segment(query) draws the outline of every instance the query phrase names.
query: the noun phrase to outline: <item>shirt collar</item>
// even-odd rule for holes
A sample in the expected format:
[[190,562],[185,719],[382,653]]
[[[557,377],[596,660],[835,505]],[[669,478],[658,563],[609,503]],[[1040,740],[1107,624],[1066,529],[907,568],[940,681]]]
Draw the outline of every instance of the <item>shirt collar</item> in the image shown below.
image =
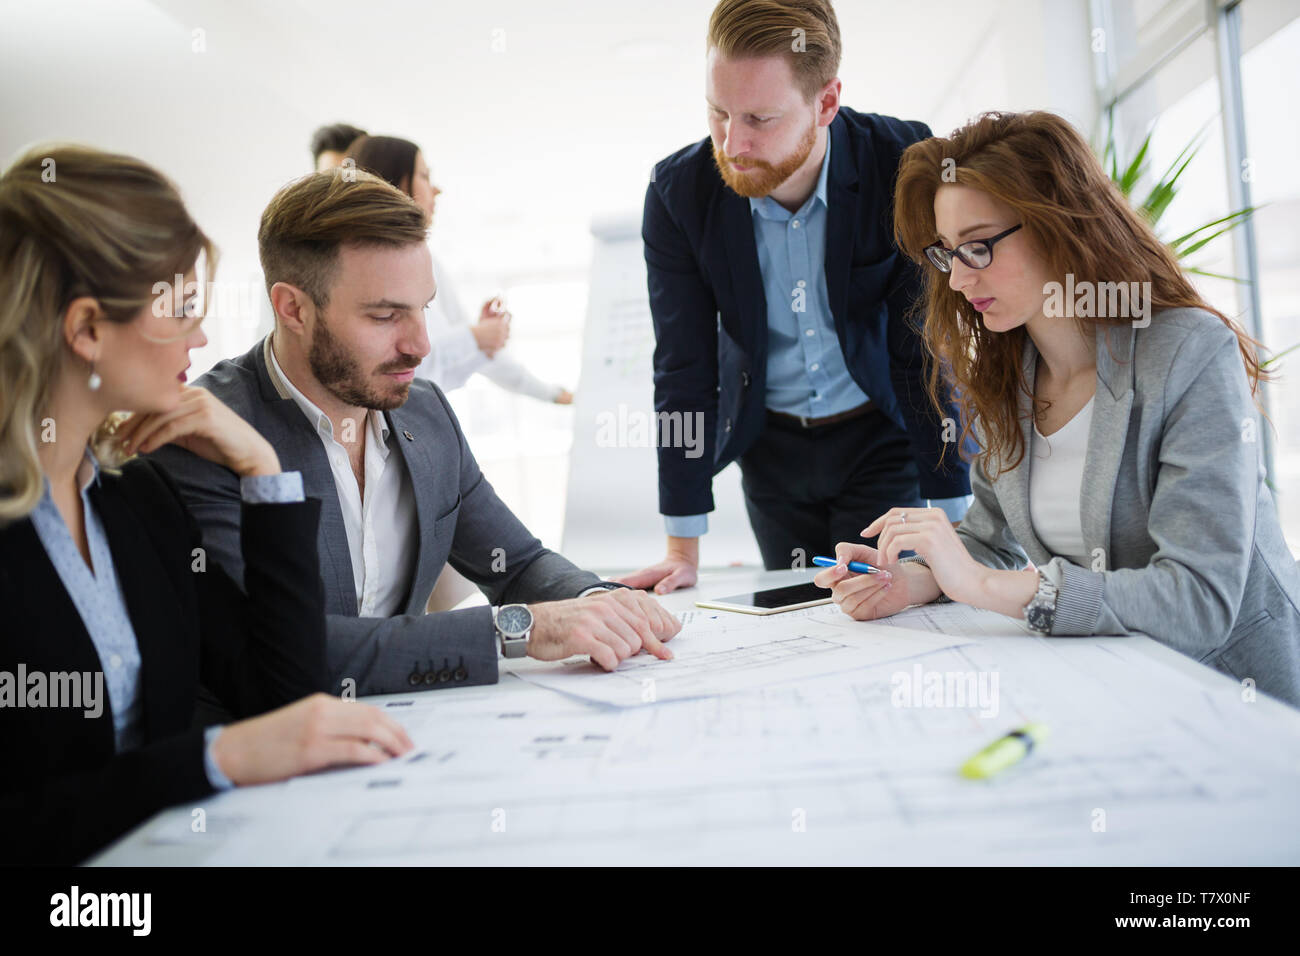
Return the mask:
[[749,198],[751,210],[767,218],[788,219],[794,216],[807,216],[814,201],[820,201],[824,208],[827,204],[827,187],[832,137],[828,129],[825,152],[814,192],[797,213],[791,213],[769,196]]
[[[334,433],[332,420],[288,379],[279,365],[271,339],[269,334],[265,342],[264,351],[269,377],[277,391],[293,400],[318,433],[333,439]],[[367,424],[378,443],[377,448],[383,456],[387,456],[387,441],[390,430],[386,419],[378,410],[368,409]]]
[[[101,482],[99,462],[89,443],[84,450],[82,459],[79,463],[76,474],[76,482],[79,494],[84,495],[91,484],[99,486]],[[52,507],[52,486],[48,476],[44,476],[44,491],[42,503],[49,502]]]
[[100,464],[91,447],[87,445],[77,472],[77,480],[80,492],[84,493],[93,482],[97,487],[100,483]]

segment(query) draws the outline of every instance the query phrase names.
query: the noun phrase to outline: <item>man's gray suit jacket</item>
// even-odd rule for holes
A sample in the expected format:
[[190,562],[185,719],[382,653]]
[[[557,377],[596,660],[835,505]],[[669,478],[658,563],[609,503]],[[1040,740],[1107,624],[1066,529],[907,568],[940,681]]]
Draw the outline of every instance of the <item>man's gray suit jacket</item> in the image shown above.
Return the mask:
[[[414,493],[419,541],[411,584],[400,614],[387,618],[359,617],[347,535],[331,468],[318,433],[290,396],[280,393],[267,372],[266,338],[241,357],[223,361],[196,381],[255,427],[277,451],[282,469],[301,471],[306,495],[322,501],[318,538],[302,545],[317,548],[326,598],[328,671],[335,691],[366,695],[492,683],[498,679],[497,639],[488,605],[426,614],[426,603],[446,563],[480,587],[493,605],[569,599],[596,585],[613,586],[542,546],[497,495],[480,470],[444,394],[435,384],[417,377],[403,406],[385,412],[392,441],[408,468]],[[237,582],[243,583],[245,571],[240,550],[240,494],[238,477],[231,471],[171,444],[151,454],[178,483],[188,507],[200,523],[208,559],[217,561]]]

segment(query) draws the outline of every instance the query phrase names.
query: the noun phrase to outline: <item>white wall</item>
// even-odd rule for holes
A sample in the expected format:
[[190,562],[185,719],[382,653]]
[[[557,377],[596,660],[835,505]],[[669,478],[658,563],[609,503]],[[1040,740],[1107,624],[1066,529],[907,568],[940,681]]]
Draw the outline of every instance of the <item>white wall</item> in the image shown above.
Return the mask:
[[[309,169],[308,138],[317,125],[341,120],[420,142],[443,189],[434,237],[468,304],[501,289],[528,286],[534,311],[516,311],[516,353],[533,364],[559,366],[558,376],[576,373],[585,296],[567,291],[587,282],[592,245],[588,227],[596,216],[638,214],[649,169],[660,157],[704,135],[703,46],[711,0],[571,0],[409,4],[387,0],[155,0],[0,2],[0,158],[38,141],[65,139],[135,153],[175,178],[196,217],[224,250],[219,279],[242,284],[241,295],[257,295],[256,224],[275,189]],[[856,108],[924,120],[942,134],[983,108],[1054,108],[1083,126],[1090,123],[1092,83],[1085,0],[1020,0],[944,5],[841,0],[837,7],[844,39],[843,100]],[[455,397],[472,439],[482,436],[485,469],[544,541],[558,546],[563,509],[528,490],[562,486],[566,461],[553,455],[528,460],[494,437],[511,432],[522,402],[477,384]],[[195,357],[196,372],[248,347],[256,337],[257,317],[227,312],[205,325],[212,344]],[[547,409],[548,427],[573,427],[569,411]],[[536,295],[548,282],[564,283],[565,295]],[[557,348],[573,356],[570,364],[553,358]]]

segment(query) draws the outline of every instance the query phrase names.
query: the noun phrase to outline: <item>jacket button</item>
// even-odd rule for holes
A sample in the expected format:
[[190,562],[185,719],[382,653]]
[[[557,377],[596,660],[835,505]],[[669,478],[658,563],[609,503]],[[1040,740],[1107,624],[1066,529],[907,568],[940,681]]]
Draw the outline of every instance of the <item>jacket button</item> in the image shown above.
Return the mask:
[[724,431],[729,432],[732,427],[732,421],[729,417],[725,422]]
[[424,675],[424,682],[426,686],[431,686],[438,681],[438,670],[431,670]]
[[422,672],[418,672],[418,667],[412,671],[408,677],[408,683],[412,686],[417,686],[421,684],[424,676]]
[[457,681],[463,681],[467,679],[467,670],[463,667],[458,667],[454,673],[454,679]]
[[744,371],[741,376],[742,382],[742,386],[746,388],[750,386],[751,380],[750,374],[748,371]]

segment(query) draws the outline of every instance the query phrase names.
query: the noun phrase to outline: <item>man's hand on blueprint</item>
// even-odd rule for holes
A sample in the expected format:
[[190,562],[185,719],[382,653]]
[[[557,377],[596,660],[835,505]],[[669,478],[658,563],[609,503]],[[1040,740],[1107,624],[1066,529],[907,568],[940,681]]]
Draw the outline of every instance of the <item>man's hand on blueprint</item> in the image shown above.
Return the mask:
[[621,661],[644,650],[664,660],[672,659],[672,653],[662,644],[680,630],[681,622],[649,594],[628,588],[618,588],[588,597],[529,605],[534,617],[534,627],[529,642],[528,655],[542,661],[559,660],[580,654],[588,654],[592,661],[606,670],[614,670]]

